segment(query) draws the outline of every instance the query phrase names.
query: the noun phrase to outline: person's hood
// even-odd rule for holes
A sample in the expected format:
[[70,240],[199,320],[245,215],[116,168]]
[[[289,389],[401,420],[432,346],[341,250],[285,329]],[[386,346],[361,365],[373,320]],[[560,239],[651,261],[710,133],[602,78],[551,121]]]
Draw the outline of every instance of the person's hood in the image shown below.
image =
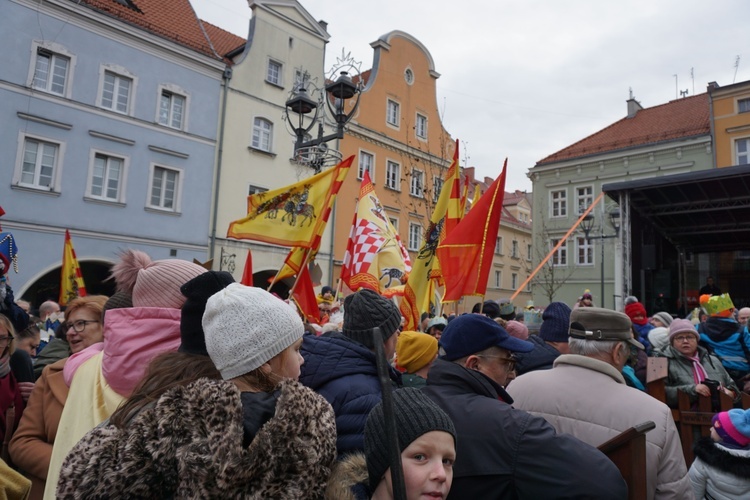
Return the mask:
[[132,308],[114,309],[107,311],[104,326],[104,337],[102,371],[104,377],[113,390],[128,398],[137,384],[143,377],[151,360],[159,354],[170,351],[176,351],[181,342],[180,331],[180,322],[181,310],[169,308],[136,307]]
[[727,318],[709,317],[701,328],[701,333],[705,333],[713,342],[721,342],[726,340],[733,335],[736,334],[739,329],[739,325],[735,320]]

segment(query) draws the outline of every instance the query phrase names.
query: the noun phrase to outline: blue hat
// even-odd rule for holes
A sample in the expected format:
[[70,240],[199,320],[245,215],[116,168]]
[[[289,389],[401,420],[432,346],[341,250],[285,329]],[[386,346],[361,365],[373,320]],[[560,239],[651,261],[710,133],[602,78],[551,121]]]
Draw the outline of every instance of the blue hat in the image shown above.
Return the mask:
[[539,337],[544,340],[550,342],[560,342],[567,343],[568,341],[571,310],[567,304],[560,302],[553,302],[545,308],[542,317],[543,321],[539,329]]
[[444,359],[452,361],[480,352],[491,347],[496,346],[514,352],[526,353],[531,351],[534,347],[532,343],[515,338],[509,335],[506,330],[493,320],[483,315],[475,314],[467,314],[456,318],[448,324],[443,332],[439,343],[445,352]]

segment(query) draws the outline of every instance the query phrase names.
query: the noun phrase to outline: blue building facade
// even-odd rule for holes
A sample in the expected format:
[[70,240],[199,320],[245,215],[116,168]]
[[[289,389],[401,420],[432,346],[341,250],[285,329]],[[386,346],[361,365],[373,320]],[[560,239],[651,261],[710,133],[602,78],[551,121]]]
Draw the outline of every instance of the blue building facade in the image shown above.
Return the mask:
[[[5,0],[0,19],[0,44],[5,50],[0,78],[0,112],[3,122],[0,139],[0,204],[7,214],[0,220],[4,231],[13,233],[19,248],[19,272],[8,275],[18,299],[22,297],[36,306],[47,298],[56,298],[65,229],[69,229],[89,293],[108,292],[112,286],[100,283],[123,248],[139,248],[155,259],[171,258],[206,260],[211,201],[224,64],[212,47],[198,19],[182,19],[178,26],[160,25],[154,11],[121,13],[121,6],[107,10],[105,2]],[[170,0],[170,10],[188,4],[188,0]]]

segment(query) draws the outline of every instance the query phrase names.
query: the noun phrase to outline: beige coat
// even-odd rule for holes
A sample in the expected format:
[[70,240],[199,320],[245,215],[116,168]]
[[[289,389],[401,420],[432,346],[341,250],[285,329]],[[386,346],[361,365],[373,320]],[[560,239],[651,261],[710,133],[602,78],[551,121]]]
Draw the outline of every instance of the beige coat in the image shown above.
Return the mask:
[[507,388],[514,400],[513,406],[544,418],[560,433],[568,433],[593,446],[598,446],[632,426],[652,420],[657,426],[647,434],[647,479],[648,499],[693,499],[693,492],[688,477],[679,437],[669,408],[647,394],[626,385],[623,377],[612,365],[595,359],[578,355],[562,355],[555,361],[553,369],[526,373],[515,380]]

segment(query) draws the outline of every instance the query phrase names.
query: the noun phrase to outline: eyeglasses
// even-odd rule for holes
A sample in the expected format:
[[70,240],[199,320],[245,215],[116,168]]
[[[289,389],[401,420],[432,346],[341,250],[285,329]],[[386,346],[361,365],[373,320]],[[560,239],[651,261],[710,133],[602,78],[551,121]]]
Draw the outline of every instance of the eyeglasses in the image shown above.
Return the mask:
[[477,357],[486,358],[493,358],[498,359],[503,362],[506,366],[507,371],[514,371],[516,363],[517,363],[517,359],[513,357],[507,357],[496,355],[477,355]]
[[87,325],[91,323],[99,323],[99,321],[93,320],[78,320],[74,322],[67,324],[68,329],[72,328],[77,333],[83,332]]
[[690,341],[697,341],[696,337],[693,335],[682,335],[674,337],[675,340],[679,342]]
[[15,338],[9,333],[6,335],[8,336],[0,337],[0,346],[6,346]]

